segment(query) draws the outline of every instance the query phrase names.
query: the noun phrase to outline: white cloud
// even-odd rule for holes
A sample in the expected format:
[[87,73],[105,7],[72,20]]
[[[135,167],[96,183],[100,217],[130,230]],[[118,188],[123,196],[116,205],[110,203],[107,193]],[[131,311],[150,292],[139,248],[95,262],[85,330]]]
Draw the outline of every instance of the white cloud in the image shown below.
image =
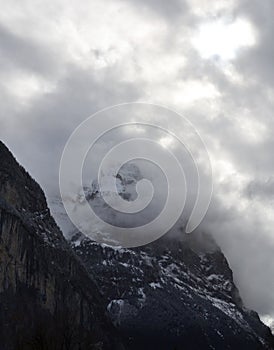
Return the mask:
[[193,40],[193,45],[201,55],[201,57],[206,59],[215,57],[224,60],[231,60],[235,59],[240,49],[255,45],[256,39],[255,31],[250,22],[245,19],[239,18],[235,20],[225,19],[213,19],[208,22],[201,24]]
[[[272,20],[273,4],[262,5],[254,1],[244,2],[226,0],[215,2],[196,0],[167,2],[157,1],[124,1],[120,0],[83,2],[58,0],[51,3],[29,0],[22,2],[11,0],[2,3],[0,16],[1,110],[1,137],[11,148],[18,158],[46,188],[48,193],[56,189],[59,159],[67,137],[80,122],[99,109],[115,104],[136,100],[143,100],[169,106],[188,117],[206,141],[214,165],[216,198],[206,222],[207,227],[216,235],[234,270],[237,283],[248,305],[263,313],[274,315],[274,287],[270,277],[274,273],[272,245],[273,206],[269,206],[262,197],[251,198],[245,195],[249,183],[261,184],[261,178],[269,178],[273,173],[274,90]],[[255,254],[259,258],[251,264],[259,276],[255,276],[248,265]],[[170,142],[164,139],[160,142],[169,148]]]

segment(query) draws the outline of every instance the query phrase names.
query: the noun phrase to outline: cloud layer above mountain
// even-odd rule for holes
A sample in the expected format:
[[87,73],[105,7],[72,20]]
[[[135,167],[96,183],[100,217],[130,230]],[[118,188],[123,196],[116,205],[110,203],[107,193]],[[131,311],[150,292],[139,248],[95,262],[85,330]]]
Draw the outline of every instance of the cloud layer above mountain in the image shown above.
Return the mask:
[[57,191],[59,162],[65,142],[73,130],[92,113],[111,105],[133,101],[142,101],[164,105],[188,117],[204,139],[210,154],[214,175],[214,198],[203,227],[212,232],[228,258],[235,275],[236,282],[247,305],[266,315],[274,316],[274,270],[273,205],[274,183],[273,178],[274,120],[273,19],[274,3],[270,0],[241,0],[208,2],[201,0],[142,1],[108,0],[85,2],[59,0],[49,3],[31,0],[20,2],[12,0],[1,3],[0,24],[0,62],[1,66],[0,95],[1,106],[0,119],[0,135],[20,161],[43,186],[49,196]]

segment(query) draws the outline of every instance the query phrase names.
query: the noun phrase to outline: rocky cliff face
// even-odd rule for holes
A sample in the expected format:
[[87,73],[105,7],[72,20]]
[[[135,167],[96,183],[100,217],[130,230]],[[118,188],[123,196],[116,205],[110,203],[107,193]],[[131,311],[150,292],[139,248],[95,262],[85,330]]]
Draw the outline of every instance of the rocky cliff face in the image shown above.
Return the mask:
[[113,327],[107,317],[101,296],[95,281],[88,274],[85,268],[72,251],[50,213],[43,192],[39,186],[17,162],[6,147],[0,141],[0,346],[0,350],[23,349],[47,350],[76,349],[112,349],[117,347],[117,337]]
[[[0,350],[7,350],[42,350],[128,349],[200,349],[236,349],[260,350],[273,349],[273,338],[268,328],[261,323],[256,313],[245,308],[233,281],[232,273],[223,254],[210,237],[192,235],[179,240],[166,237],[145,247],[130,249],[115,248],[94,242],[78,233],[67,233],[71,240],[68,244],[51,215],[41,188],[17,162],[5,146],[0,141]],[[125,185],[133,186],[134,180],[127,181],[121,177],[121,190],[124,198],[128,198]],[[88,199],[102,203],[98,191]],[[58,210],[62,222],[68,221],[63,211]],[[123,342],[122,346],[115,326],[119,329]]]
[[[261,323],[257,314],[245,308],[233,280],[232,272],[222,252],[209,235],[199,234],[184,235],[181,231],[178,236],[178,226],[170,234],[151,244],[137,249],[124,249],[94,242],[78,233],[72,235],[71,244],[74,250],[85,264],[89,272],[96,277],[98,286],[103,294],[105,305],[114,325],[119,328],[127,340],[127,349],[204,349],[242,349],[270,349],[274,348],[273,338],[268,328]],[[118,190],[123,198],[130,200],[136,184],[141,175],[132,167],[118,175]],[[99,190],[95,187],[92,192],[86,190],[86,197],[102,216],[108,212],[104,205]],[[119,216],[113,219],[119,222]]]
[[128,340],[127,349],[217,349],[244,349],[248,350],[257,349],[273,349],[274,345],[272,336],[269,329],[261,323],[257,314],[245,308],[233,281],[232,273],[223,254],[210,238],[193,237],[180,241],[166,238],[142,248],[134,249],[120,249],[93,242],[86,238],[79,241],[76,237],[71,241],[75,251],[85,263],[90,273],[97,276],[97,282],[104,298],[106,307],[114,324],[118,327]]

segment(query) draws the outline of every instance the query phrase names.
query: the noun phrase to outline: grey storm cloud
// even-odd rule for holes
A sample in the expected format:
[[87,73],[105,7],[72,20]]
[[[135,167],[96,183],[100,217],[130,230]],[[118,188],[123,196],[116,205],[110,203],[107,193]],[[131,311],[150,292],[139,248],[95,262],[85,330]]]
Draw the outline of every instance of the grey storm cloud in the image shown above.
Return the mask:
[[0,52],[1,54],[0,59],[2,68],[10,70],[14,69],[19,70],[24,70],[30,72],[34,72],[39,75],[49,74],[54,72],[56,69],[56,61],[54,55],[56,54],[48,47],[46,47],[32,40],[25,38],[23,34],[15,34],[10,30],[0,23],[0,43],[1,41]]
[[265,181],[261,181],[255,180],[249,183],[244,192],[249,198],[254,199],[259,198],[257,199],[272,201],[274,200],[274,178],[272,177]]
[[262,2],[252,0],[250,1],[244,1],[240,3],[238,11],[251,19],[254,23],[259,31],[258,45],[249,52],[244,55],[238,62],[239,68],[251,77],[253,77],[264,85],[273,85],[274,76],[273,65],[274,50],[272,34],[274,29],[274,24],[272,19],[273,7],[273,3],[269,0]]
[[[182,1],[130,0],[95,1],[90,4],[59,0],[48,10],[43,3],[29,0],[24,4],[14,1],[3,3],[0,18],[0,104],[0,137],[9,147],[20,161],[43,186],[49,198],[58,190],[58,174],[60,158],[66,141],[75,128],[90,115],[103,108],[124,102],[141,101],[163,104],[187,116],[205,140],[212,160],[215,188],[214,197],[202,228],[212,232],[229,260],[238,286],[246,304],[264,315],[269,315],[274,318],[274,311],[273,206],[271,202],[274,192],[274,173],[273,150],[274,119],[273,20],[274,3],[270,0],[251,0],[227,2]],[[249,46],[244,43],[235,52],[235,57],[225,58],[219,40],[215,51],[211,48],[215,41],[209,36],[207,49],[213,50],[210,56],[206,58],[192,42],[200,27],[205,32],[204,24],[220,20],[226,23],[229,17],[229,24],[238,19],[245,19],[255,31],[256,42]],[[236,37],[232,37],[230,44],[236,42]]]
[[154,0],[140,0],[142,1],[131,0],[132,4],[133,4],[138,8],[136,9],[140,8],[140,4],[141,4],[146,8],[155,13],[160,15],[169,20],[175,20],[173,19],[179,16],[183,13],[187,11],[188,6],[185,0],[174,0],[168,1],[160,0],[162,1]]
[[[50,191],[52,186],[57,192],[59,164],[62,152],[66,142],[72,132],[78,125],[82,121],[94,113],[108,105],[112,105],[118,102],[123,102],[123,98],[134,100],[139,97],[138,88],[130,84],[117,82],[112,75],[112,73],[107,74],[107,78],[98,80],[90,71],[80,69],[76,67],[70,67],[69,74],[62,79],[58,84],[58,90],[36,99],[26,111],[19,111],[13,116],[15,125],[7,122],[2,125],[3,138],[5,141],[7,133],[12,135],[13,143],[6,139],[12,150],[16,146],[19,148],[24,147],[24,151],[27,155],[23,161],[26,167],[32,172],[35,177],[39,178],[42,184]],[[35,144],[36,150],[32,151]],[[14,153],[19,153],[15,149]]]

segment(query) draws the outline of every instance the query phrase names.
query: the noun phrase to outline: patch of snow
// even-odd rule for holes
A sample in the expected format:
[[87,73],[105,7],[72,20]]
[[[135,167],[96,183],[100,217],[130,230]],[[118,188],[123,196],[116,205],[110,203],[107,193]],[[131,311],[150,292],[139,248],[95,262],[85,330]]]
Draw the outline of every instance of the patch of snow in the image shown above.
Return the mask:
[[214,274],[209,275],[207,278],[209,281],[215,281],[213,280],[217,281],[216,280],[220,281],[221,280],[223,276],[218,275]]
[[146,301],[146,294],[144,292],[144,288],[139,288],[138,291],[138,295],[140,295],[140,298],[139,296],[138,300],[140,304],[141,308],[143,307]]
[[125,302],[125,301],[121,299],[113,299],[107,306],[107,310],[112,316],[113,322],[115,319],[115,324],[118,325],[120,324],[121,317],[123,306],[124,308]]
[[131,266],[127,263],[119,262],[119,264],[127,268],[128,268]]
[[77,240],[73,242],[73,244],[76,248],[77,247],[81,245],[81,240]]
[[154,282],[150,283],[149,286],[155,290],[155,289],[160,288],[158,289],[162,288],[162,287],[159,282],[156,283]]

